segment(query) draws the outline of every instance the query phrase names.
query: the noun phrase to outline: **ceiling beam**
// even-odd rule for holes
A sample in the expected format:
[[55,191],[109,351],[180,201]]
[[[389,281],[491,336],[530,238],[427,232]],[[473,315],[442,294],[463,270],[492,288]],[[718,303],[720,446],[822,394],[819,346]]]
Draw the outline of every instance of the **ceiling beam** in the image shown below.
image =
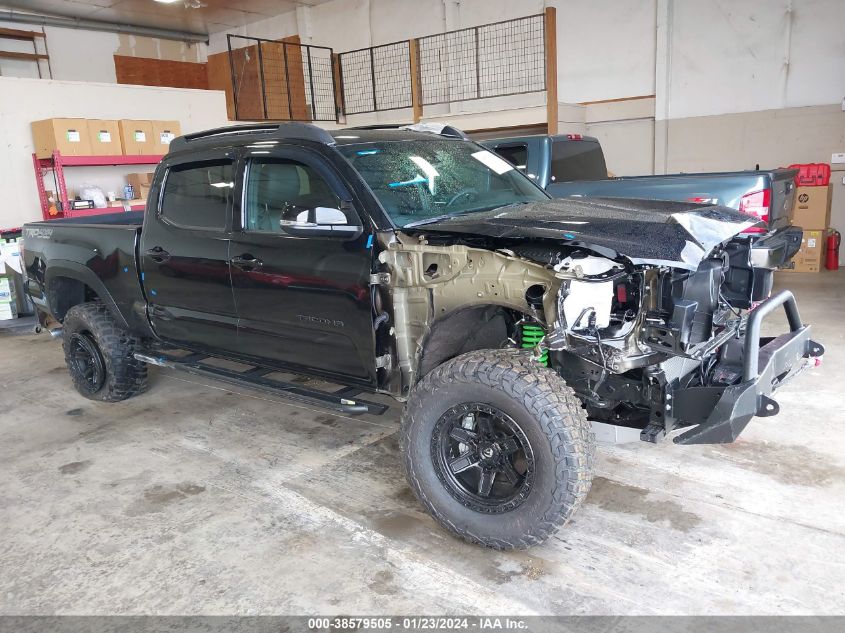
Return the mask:
[[11,10],[0,9],[0,21],[36,25],[127,34],[192,43],[208,43],[208,34],[126,24],[65,16],[28,13]]

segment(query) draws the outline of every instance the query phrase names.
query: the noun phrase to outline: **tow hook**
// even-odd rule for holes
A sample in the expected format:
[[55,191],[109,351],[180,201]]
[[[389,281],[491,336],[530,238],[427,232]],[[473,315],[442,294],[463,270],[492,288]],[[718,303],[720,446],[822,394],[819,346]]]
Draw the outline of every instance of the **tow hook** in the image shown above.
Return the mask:
[[779,411],[779,404],[774,400],[765,395],[761,395],[758,409],[756,415],[759,417],[767,417],[777,415]]

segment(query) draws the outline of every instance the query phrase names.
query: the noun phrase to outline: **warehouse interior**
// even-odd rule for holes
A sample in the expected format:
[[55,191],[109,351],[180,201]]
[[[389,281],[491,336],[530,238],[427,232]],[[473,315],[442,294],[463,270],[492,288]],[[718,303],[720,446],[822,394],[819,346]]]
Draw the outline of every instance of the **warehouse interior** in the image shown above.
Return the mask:
[[[0,0],[0,385],[0,617],[41,615],[414,616],[843,615],[845,570],[835,554],[845,548],[843,402],[845,280],[840,245],[845,217],[845,3],[839,0],[248,0]],[[772,418],[760,408],[739,437],[702,444],[642,441],[641,430],[589,420],[597,441],[590,489],[574,517],[542,543],[518,549],[483,547],[454,538],[405,478],[403,412],[408,392],[395,399],[383,388],[347,392],[373,404],[362,416],[284,395],[343,383],[320,373],[291,371],[281,391],[175,368],[148,351],[149,390],[123,402],[104,402],[78,394],[66,367],[69,326],[55,309],[55,289],[33,294],[31,280],[51,267],[31,254],[53,246],[57,269],[73,269],[60,227],[83,228],[118,213],[161,215],[160,181],[175,139],[237,124],[282,131],[290,123],[314,126],[342,144],[372,129],[455,130],[510,169],[521,171],[556,200],[635,199],[711,205],[773,223],[777,212],[800,242],[743,314],[747,322],[766,299],[790,292],[825,355],[809,353],[807,371],[770,381],[778,389]],[[503,153],[542,138],[602,148],[601,175],[561,179]],[[315,341],[351,315],[322,313],[302,307]],[[798,328],[781,307],[761,324],[766,342]],[[724,197],[709,189],[754,175],[771,188]],[[270,302],[289,302],[285,280]],[[390,332],[413,313],[391,314]],[[93,247],[88,264],[110,255]],[[504,264],[495,277],[500,286],[509,281]],[[207,274],[201,265],[176,277]],[[471,336],[456,323],[452,337]],[[787,188],[780,210],[777,183]],[[766,228],[745,239],[767,239]],[[288,366],[307,366],[306,354]]]

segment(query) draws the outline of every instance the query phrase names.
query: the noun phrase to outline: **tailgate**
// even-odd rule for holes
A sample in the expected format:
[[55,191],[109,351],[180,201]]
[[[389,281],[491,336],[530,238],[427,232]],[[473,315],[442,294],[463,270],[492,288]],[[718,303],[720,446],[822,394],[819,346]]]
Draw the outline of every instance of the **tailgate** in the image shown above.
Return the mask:
[[770,213],[770,220],[769,224],[771,229],[779,229],[790,225],[790,217],[795,201],[795,177],[799,171],[792,169],[780,169],[771,171],[772,189],[772,195]]

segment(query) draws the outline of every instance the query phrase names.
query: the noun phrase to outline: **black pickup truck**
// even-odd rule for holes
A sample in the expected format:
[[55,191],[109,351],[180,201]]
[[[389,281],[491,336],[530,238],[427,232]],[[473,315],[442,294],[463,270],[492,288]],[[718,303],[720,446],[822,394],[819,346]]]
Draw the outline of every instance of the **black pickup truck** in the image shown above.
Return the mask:
[[[74,387],[86,398],[116,402],[146,390],[148,364],[168,366],[265,389],[348,413],[383,413],[384,407],[359,397],[360,392],[384,392],[405,403],[400,436],[407,479],[421,502],[446,529],[468,540],[498,548],[524,547],[540,542],[571,517],[590,489],[595,447],[592,421],[636,428],[651,443],[670,433],[678,444],[732,442],[753,417],[777,413],[773,390],[823,353],[787,290],[771,297],[773,270],[793,254],[791,241],[778,234],[752,242],[736,237],[758,220],[733,210],[708,204],[590,199],[554,200],[509,163],[448,126],[435,133],[411,129],[326,131],[310,125],[290,123],[224,128],[177,138],[156,171],[145,213],[26,224],[24,231],[26,283],[44,326],[61,338]],[[790,331],[773,338],[760,337],[761,321],[775,309],[785,309]],[[277,377],[279,372],[308,374],[339,385],[335,392]],[[208,359],[226,358],[250,366],[242,371]]]

